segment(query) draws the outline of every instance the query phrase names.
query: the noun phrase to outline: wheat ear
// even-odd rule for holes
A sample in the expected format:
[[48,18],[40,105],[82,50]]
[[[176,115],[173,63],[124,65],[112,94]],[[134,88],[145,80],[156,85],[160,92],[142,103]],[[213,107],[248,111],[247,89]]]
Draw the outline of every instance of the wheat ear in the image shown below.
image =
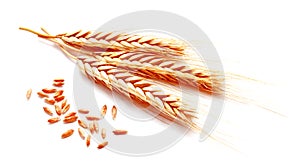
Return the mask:
[[107,51],[141,51],[143,52],[150,51],[159,55],[178,55],[180,56],[184,54],[183,52],[187,45],[184,42],[172,39],[163,38],[163,39],[151,36],[146,36],[120,33],[116,32],[98,32],[94,33],[91,31],[84,32],[80,30],[75,32],[70,33],[66,33],[55,35],[42,34],[27,28],[20,27],[21,30],[25,30],[33,33],[42,38],[50,40],[54,38],[61,40],[60,44],[65,47],[70,47],[78,49],[83,53],[97,53]]
[[189,109],[182,103],[181,98],[173,94],[165,93],[162,88],[156,85],[149,80],[141,77],[136,76],[132,74],[126,70],[116,67],[114,65],[107,63],[105,59],[97,58],[89,56],[79,56],[77,62],[80,68],[86,75],[97,83],[105,86],[112,90],[115,90],[124,95],[130,98],[136,102],[142,104],[146,105],[150,105],[156,110],[150,110],[169,120],[177,122],[178,124],[190,127],[195,130],[199,131],[200,129],[196,123],[194,123],[193,118],[197,117],[197,111],[194,109]]
[[223,79],[216,74],[213,74],[204,67],[196,66],[191,66],[184,62],[185,61],[172,60],[172,58],[168,58],[157,56],[152,53],[132,52],[106,52],[101,54],[101,57],[104,57],[108,62],[129,70],[134,74],[152,79],[160,80],[165,81],[172,83],[178,84],[182,84],[195,87],[199,89],[199,91],[210,94],[218,95],[223,93]]

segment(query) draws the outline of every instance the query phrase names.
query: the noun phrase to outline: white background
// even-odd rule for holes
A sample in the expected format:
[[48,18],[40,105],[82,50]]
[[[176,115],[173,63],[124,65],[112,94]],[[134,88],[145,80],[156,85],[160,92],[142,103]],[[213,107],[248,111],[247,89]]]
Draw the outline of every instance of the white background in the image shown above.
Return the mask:
[[[233,0],[223,1],[219,0],[203,1],[164,1],[160,0],[144,1],[38,1],[31,0],[23,1],[2,1],[0,6],[1,16],[1,89],[1,117],[0,121],[1,131],[0,141],[1,157],[1,162],[24,162],[28,161],[51,162],[118,162],[158,162],[163,161],[174,162],[190,161],[213,162],[251,162],[255,161],[282,162],[299,162],[299,122],[299,85],[300,25],[299,17],[300,13],[298,1],[286,0],[282,1],[255,0],[249,1]],[[54,33],[73,31],[78,29],[93,30],[109,20],[125,13],[148,9],[163,10],[176,13],[189,19],[198,25],[211,39],[224,63],[225,70],[268,82],[268,86],[262,88],[252,87],[248,90],[261,96],[257,100],[269,106],[273,109],[285,115],[282,117],[251,105],[240,104],[233,102],[227,102],[224,111],[223,119],[217,129],[223,137],[233,144],[233,149],[213,140],[209,140],[199,143],[197,135],[188,136],[167,151],[155,155],[144,157],[130,157],[121,155],[105,150],[96,150],[95,145],[87,149],[77,135],[67,140],[60,140],[60,133],[66,129],[55,126],[50,126],[46,123],[47,115],[42,114],[40,102],[35,96],[30,102],[26,102],[25,95],[27,88],[39,89],[51,84],[52,79],[60,76],[69,81],[65,88],[68,97],[72,100],[72,79],[74,64],[65,58],[62,53],[45,42],[30,34],[18,30],[19,25],[38,30],[42,25]]]

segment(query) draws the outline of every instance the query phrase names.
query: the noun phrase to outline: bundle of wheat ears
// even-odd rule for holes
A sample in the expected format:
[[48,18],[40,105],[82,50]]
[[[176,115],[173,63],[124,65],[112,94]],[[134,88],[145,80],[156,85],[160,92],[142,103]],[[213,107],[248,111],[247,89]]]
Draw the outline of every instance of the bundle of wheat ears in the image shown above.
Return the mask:
[[188,104],[184,103],[178,90],[171,89],[168,85],[183,85],[191,87],[208,96],[218,96],[224,93],[223,85],[224,79],[217,74],[212,73],[206,67],[195,64],[188,64],[192,58],[186,51],[188,45],[184,42],[180,40],[154,37],[135,34],[128,34],[113,32],[94,32],[90,31],[86,32],[78,31],[71,33],[65,33],[56,35],[52,35],[42,28],[43,33],[37,32],[27,28],[19,28],[35,34],[39,37],[53,42],[71,59],[75,61],[85,75],[96,83],[127,96],[133,101],[143,106],[149,106],[149,111],[157,113],[164,119],[175,122],[179,124],[190,128],[196,131],[201,131],[201,127],[195,121],[198,117],[198,113],[197,108],[193,108]]

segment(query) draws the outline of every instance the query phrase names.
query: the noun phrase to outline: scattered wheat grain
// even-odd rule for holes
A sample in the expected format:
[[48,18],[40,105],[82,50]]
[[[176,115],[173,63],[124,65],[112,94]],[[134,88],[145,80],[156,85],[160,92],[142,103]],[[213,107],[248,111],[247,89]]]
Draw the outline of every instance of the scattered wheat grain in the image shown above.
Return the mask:
[[96,147],[99,149],[101,149],[108,145],[108,142],[106,141],[102,143],[101,143]]
[[117,113],[117,109],[115,105],[113,106],[111,112],[112,110],[112,119],[115,120],[116,118]]
[[41,90],[44,91],[42,92],[49,94],[57,92],[56,91],[56,89],[45,88]]
[[65,107],[67,103],[67,99],[65,99],[62,101],[61,108],[64,108]]
[[52,116],[53,114],[51,110],[47,107],[43,107],[44,112],[49,115]]
[[101,110],[101,114],[103,118],[106,114],[107,110],[107,105],[103,105],[102,109]]
[[70,117],[64,118],[63,122],[66,123],[72,123],[77,121],[78,117],[76,116],[72,116]]
[[98,134],[99,132],[99,125],[97,121],[94,121],[93,124],[94,131]]
[[87,109],[79,109],[78,112],[82,114],[88,114],[90,111]]
[[50,97],[46,94],[42,92],[37,92],[38,96],[41,98],[48,98]]
[[84,140],[85,138],[84,131],[80,128],[78,128],[78,130],[79,136],[82,137],[80,138]]
[[90,145],[90,143],[91,135],[88,135],[86,139],[86,146],[89,147]]
[[72,129],[70,129],[68,130],[61,135],[61,138],[64,139],[70,137],[74,132],[74,130]]
[[31,88],[27,90],[26,95],[27,100],[29,100],[31,96],[32,92],[32,89]]
[[124,130],[115,130],[112,132],[116,135],[123,135],[127,134],[128,131]]
[[56,93],[55,91],[54,98],[57,98],[58,97],[64,93],[64,90],[58,90]]
[[85,129],[89,128],[88,127],[86,123],[84,121],[78,120],[78,122],[79,126],[80,126]]
[[64,118],[68,118],[76,115],[78,113],[74,112],[71,112],[67,114],[67,116],[66,114]]
[[105,139],[106,137],[106,130],[107,129],[103,128],[101,130],[101,135],[102,139]]
[[70,108],[70,104],[67,104],[62,110],[62,114],[64,114],[68,112]]
[[64,79],[60,78],[57,78],[52,81],[56,82],[64,82]]
[[90,121],[98,121],[102,118],[95,116],[86,116],[86,119]]
[[93,122],[89,123],[89,130],[91,134],[94,134],[95,130],[93,123],[91,123]]
[[57,115],[60,116],[62,114],[62,110],[61,109],[58,105],[54,105],[55,109]]
[[58,102],[59,102],[65,99],[65,96],[61,95],[57,97],[54,97],[55,101]]
[[49,124],[53,124],[59,122],[60,120],[60,118],[59,117],[56,117],[48,119]]
[[64,84],[64,82],[55,82],[54,81],[53,86],[58,87],[62,87]]
[[46,101],[44,102],[50,105],[54,105],[55,104],[55,100],[47,98],[43,101]]

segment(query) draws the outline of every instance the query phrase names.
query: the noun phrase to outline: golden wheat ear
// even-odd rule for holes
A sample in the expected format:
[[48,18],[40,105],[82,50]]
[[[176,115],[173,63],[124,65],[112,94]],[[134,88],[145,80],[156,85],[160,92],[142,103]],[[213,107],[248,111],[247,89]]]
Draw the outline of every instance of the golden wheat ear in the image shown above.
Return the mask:
[[98,57],[97,58],[90,56],[79,56],[77,61],[78,65],[84,74],[91,79],[97,83],[105,86],[112,90],[116,91],[123,95],[127,96],[132,101],[136,103],[144,106],[152,112],[157,113],[166,120],[173,121],[183,126],[189,127],[196,131],[200,131],[200,128],[194,121],[198,116],[197,108],[191,108],[187,105],[183,103],[182,98],[176,93],[172,90],[157,84],[148,79],[134,75],[129,72],[125,69],[120,68],[106,62],[105,59]]
[[102,57],[109,63],[114,64],[119,67],[130,71],[136,75],[155,80],[160,80],[172,84],[190,86],[198,89],[200,92],[212,95],[219,95],[223,93],[223,88],[222,90],[224,80],[222,80],[221,75],[211,75],[212,73],[205,67],[197,66],[190,66],[188,60],[179,61],[175,59],[158,56],[150,52],[145,53],[143,52],[126,52],[106,52],[96,56],[97,57]]
[[75,32],[67,33],[60,34],[56,35],[43,34],[35,31],[28,28],[21,27],[18,29],[27,31],[37,35],[39,37],[47,39],[55,38],[60,39],[60,43],[62,46],[70,48],[71,47],[84,53],[97,53],[107,51],[124,51],[129,50],[129,51],[152,52],[158,55],[165,55],[180,56],[184,55],[184,51],[187,46],[187,44],[182,41],[176,40],[175,39],[159,38],[152,36],[147,36],[132,34],[121,33],[115,32],[101,32],[85,31],[79,30]]

